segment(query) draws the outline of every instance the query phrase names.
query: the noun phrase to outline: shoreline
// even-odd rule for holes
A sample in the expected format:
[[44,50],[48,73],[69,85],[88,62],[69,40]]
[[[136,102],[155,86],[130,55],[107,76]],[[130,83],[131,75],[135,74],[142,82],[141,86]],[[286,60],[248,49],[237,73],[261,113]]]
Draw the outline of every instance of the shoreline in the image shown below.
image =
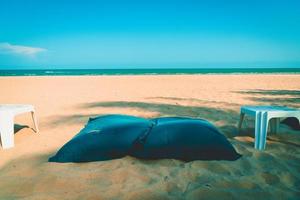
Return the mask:
[[0,77],[7,76],[92,76],[101,76],[105,75],[109,76],[114,75],[137,75],[135,76],[144,75],[204,75],[211,75],[236,74],[236,75],[251,74],[300,74],[300,68],[170,68],[158,69],[154,68],[152,69],[148,68],[142,69],[132,69],[127,69],[57,69],[53,70],[47,69],[40,69],[12,70],[0,70]]
[[12,78],[23,77],[21,78],[30,77],[79,77],[157,77],[180,76],[300,76],[300,72],[298,73],[215,73],[195,74],[111,74],[113,75],[105,74],[96,74],[76,75],[27,75],[17,75],[1,76],[0,74],[0,78]]

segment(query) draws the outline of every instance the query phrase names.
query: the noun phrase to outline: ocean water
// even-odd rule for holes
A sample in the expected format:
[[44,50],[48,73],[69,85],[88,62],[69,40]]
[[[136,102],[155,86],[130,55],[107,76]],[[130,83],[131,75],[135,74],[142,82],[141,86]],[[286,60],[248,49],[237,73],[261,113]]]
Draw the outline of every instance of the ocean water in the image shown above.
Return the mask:
[[300,68],[209,68],[211,69],[205,68],[175,68],[173,69],[62,69],[48,70],[50,69],[44,70],[0,70],[0,76],[73,76],[96,75],[165,75],[188,74],[262,74],[300,74]]

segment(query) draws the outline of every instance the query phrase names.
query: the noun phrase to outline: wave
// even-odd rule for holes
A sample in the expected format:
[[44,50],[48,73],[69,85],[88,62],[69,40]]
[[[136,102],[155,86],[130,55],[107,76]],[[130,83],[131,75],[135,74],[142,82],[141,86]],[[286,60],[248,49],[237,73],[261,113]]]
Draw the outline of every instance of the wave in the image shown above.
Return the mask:
[[218,69],[214,68],[210,69],[198,68],[200,69],[190,68],[185,69],[80,69],[48,70],[0,70],[0,76],[90,76],[113,75],[177,75],[200,74],[300,74],[300,68],[256,68],[258,69],[252,68],[230,68]]

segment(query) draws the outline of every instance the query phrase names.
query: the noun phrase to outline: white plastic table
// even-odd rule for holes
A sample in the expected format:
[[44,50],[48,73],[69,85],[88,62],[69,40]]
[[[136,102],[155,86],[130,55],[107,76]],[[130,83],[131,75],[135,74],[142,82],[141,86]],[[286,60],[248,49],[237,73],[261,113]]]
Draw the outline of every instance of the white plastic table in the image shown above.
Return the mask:
[[240,118],[238,126],[239,131],[240,131],[245,114],[255,117],[255,142],[254,147],[259,150],[264,150],[266,145],[266,140],[268,128],[269,120],[270,122],[271,133],[277,133],[279,128],[280,118],[292,117],[296,117],[299,121],[300,119],[300,110],[281,106],[241,106]]
[[32,117],[34,124],[35,132],[39,133],[38,132],[37,120],[36,120],[34,107],[31,105],[11,104],[0,104],[0,135],[2,146],[3,149],[7,149],[13,147],[14,147],[14,118],[16,115],[28,112],[31,112]]

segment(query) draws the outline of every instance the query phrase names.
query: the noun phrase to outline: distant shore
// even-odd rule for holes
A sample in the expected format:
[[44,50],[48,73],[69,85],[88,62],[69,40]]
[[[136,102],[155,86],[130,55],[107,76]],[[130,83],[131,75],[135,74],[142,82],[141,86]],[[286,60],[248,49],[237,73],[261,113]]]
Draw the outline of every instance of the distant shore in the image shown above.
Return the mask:
[[34,69],[28,70],[30,69],[23,70],[17,69],[19,70],[0,70],[0,77],[3,76],[76,76],[81,75],[79,76],[100,75],[174,75],[197,74],[300,74],[300,68],[180,68],[158,69],[152,68],[154,69],[53,69],[46,69],[40,70]]

